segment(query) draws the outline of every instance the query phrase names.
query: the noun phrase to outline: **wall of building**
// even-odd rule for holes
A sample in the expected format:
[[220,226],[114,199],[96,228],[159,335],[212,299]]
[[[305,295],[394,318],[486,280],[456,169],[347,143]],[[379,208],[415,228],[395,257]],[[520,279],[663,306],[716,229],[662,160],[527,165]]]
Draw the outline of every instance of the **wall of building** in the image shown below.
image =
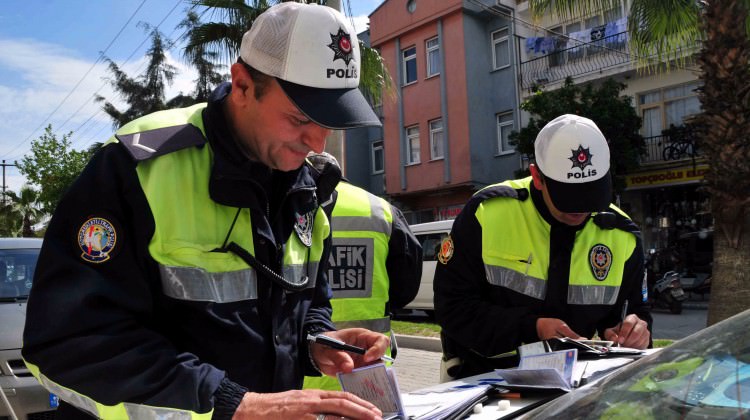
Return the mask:
[[[493,61],[491,33],[507,26],[512,34],[512,22],[508,18],[485,12],[480,14],[464,14],[464,35],[466,47],[465,54],[461,59],[466,63],[467,74],[465,80],[467,88],[467,97],[472,99],[468,102],[467,117],[469,130],[471,179],[478,187],[513,178],[515,170],[519,169],[520,163],[518,154],[514,152],[497,154],[497,114],[509,111],[517,115],[518,108],[515,79],[514,75],[516,58],[514,54],[514,39],[510,35],[511,55],[511,66],[493,71]],[[514,126],[514,130],[520,130],[519,126]]]

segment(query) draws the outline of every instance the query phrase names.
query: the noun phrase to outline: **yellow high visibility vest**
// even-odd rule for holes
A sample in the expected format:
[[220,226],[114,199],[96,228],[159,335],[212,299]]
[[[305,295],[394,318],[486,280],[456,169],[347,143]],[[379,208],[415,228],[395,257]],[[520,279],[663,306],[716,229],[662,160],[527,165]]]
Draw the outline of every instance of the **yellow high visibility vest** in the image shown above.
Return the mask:
[[[485,200],[476,209],[476,217],[482,227],[482,255],[488,282],[543,301],[546,295],[550,256],[549,251],[550,226],[534,208],[533,200],[529,199],[523,201],[504,197],[496,197]],[[614,305],[621,286],[625,263],[632,254],[636,245],[636,237],[631,233],[618,229],[603,229],[590,219],[577,234],[572,253],[567,300],[568,304],[587,305]],[[516,189],[529,189],[531,181],[530,177],[520,180],[507,181],[500,184]],[[620,210],[611,204],[610,209],[628,217]],[[527,263],[530,257],[533,263]],[[492,232],[503,232],[501,235]]]
[[[333,245],[329,260],[328,278],[333,294],[331,301],[333,309],[332,319],[338,329],[360,327],[383,333],[390,333],[390,318],[384,311],[389,298],[389,282],[386,263],[393,219],[390,203],[362,189],[342,181],[336,188],[338,195],[331,218]],[[304,388],[339,390],[340,386],[335,378],[325,377],[305,377]]]

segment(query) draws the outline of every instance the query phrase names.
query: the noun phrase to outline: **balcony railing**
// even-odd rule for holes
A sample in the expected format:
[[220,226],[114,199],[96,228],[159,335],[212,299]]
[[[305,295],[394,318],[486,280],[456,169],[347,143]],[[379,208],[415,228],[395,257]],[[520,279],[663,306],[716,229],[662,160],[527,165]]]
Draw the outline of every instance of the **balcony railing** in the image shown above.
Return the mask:
[[701,155],[700,151],[696,147],[693,137],[674,138],[668,135],[660,135],[644,138],[646,145],[646,153],[641,158],[641,164],[676,161],[686,159],[694,159]]
[[[547,55],[521,62],[521,84],[523,89],[530,89],[536,85],[544,85],[563,80],[568,76],[573,77],[600,71],[612,67],[626,64],[631,61],[627,42],[627,32],[621,32],[598,40],[567,48],[561,48]],[[560,46],[567,45],[567,40],[558,38],[556,44]]]
[[[530,91],[535,86],[542,86],[563,80],[568,77],[574,78],[593,73],[600,73],[604,70],[620,66],[635,65],[635,57],[631,56],[628,46],[628,32],[622,32],[589,42],[570,40],[558,36],[554,42],[556,48],[554,52],[529,60],[520,62],[521,87]],[[700,45],[696,43],[679,47],[673,52],[669,54],[670,60],[680,57],[689,57],[697,52]],[[643,61],[651,61],[656,60],[656,56],[652,55]],[[571,47],[563,48],[571,42],[581,42]]]

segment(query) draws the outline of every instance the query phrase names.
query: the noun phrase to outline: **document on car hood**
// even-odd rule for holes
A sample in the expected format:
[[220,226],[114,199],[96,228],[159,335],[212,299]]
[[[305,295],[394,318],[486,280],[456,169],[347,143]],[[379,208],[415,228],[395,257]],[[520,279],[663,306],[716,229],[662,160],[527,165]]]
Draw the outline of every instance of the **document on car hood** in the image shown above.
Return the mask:
[[507,382],[507,388],[556,389],[569,391],[574,387],[573,372],[577,357],[577,349],[561,351],[528,355],[521,357],[519,367],[515,369],[496,369],[495,372]]

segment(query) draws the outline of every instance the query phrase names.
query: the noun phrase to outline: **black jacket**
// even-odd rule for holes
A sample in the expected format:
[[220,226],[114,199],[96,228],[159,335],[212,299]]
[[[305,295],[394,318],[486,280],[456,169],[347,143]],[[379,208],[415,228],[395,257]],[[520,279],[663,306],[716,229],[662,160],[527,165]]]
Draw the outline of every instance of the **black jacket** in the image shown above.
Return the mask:
[[[556,221],[547,210],[540,192],[531,185],[531,194],[526,190],[514,190],[504,186],[488,187],[473,196],[454,222],[451,233],[455,251],[447,264],[437,263],[434,285],[436,317],[442,328],[443,352],[449,357],[459,357],[464,365],[449,373],[455,377],[463,377],[518,365],[517,356],[493,357],[514,352],[521,344],[539,341],[536,329],[536,320],[542,317],[561,318],[577,333],[590,337],[597,332],[602,336],[604,329],[615,326],[619,320],[621,307],[625,299],[629,300],[629,313],[635,313],[651,326],[651,316],[642,301],[643,255],[640,234],[631,220],[616,215],[617,228],[633,232],[636,237],[636,247],[625,265],[621,289],[615,305],[569,305],[566,301],[571,253],[577,230],[584,226],[572,227]],[[550,226],[548,280],[547,296],[543,301],[503,287],[488,283],[482,258],[482,229],[475,215],[478,206],[483,200],[504,195],[509,199],[532,200],[536,209]],[[593,217],[584,223],[596,223]],[[510,236],[505,241],[514,241]]]
[[[138,163],[122,143],[108,144],[96,154],[58,206],[46,234],[28,304],[23,356],[51,381],[106,405],[123,402],[181,409],[202,413],[214,410],[214,418],[231,418],[245,391],[277,392],[301,387],[303,376],[317,374],[310,362],[305,337],[308,331],[334,330],[330,317],[330,290],[322,266],[314,288],[290,294],[264,276],[258,275],[258,299],[228,303],[188,301],[169,298],[162,292],[158,265],[147,250],[154,231],[154,219],[136,171]],[[255,258],[280,273],[282,244],[293,231],[296,211],[301,214],[328,198],[333,188],[341,174],[332,172],[319,174],[307,165],[292,172],[278,172],[244,158],[227,129],[222,104],[231,87],[225,84],[216,90],[203,114],[208,143],[191,147],[211,147],[215,154],[209,186],[210,199],[225,206],[249,208],[254,232],[231,232],[227,223],[227,235],[253,234]],[[107,262],[92,263],[83,259],[77,236],[82,223],[93,216],[107,218],[117,232],[117,242]],[[331,237],[326,238],[322,262],[327,260]],[[174,211],[191,211],[174,202]],[[72,413],[67,406],[60,413]]]

